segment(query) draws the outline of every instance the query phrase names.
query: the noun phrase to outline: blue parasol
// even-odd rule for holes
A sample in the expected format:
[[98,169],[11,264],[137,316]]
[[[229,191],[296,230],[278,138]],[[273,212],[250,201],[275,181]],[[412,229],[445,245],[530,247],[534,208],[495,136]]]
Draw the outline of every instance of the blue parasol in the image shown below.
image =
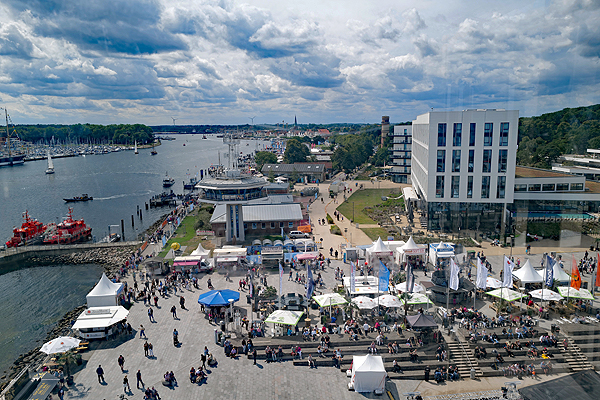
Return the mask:
[[212,290],[208,292],[204,293],[199,296],[198,303],[202,304],[206,306],[225,306],[229,305],[229,300],[238,301],[240,297],[240,293],[236,291],[226,289],[224,290]]

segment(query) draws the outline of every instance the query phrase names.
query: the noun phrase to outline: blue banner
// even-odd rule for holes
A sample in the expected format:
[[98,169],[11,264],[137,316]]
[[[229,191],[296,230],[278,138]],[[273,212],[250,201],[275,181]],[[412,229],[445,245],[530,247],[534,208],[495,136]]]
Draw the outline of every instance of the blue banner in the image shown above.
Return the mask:
[[545,282],[547,287],[552,287],[554,278],[553,277],[553,270],[555,262],[550,256],[551,255],[547,255],[546,258],[546,280]]
[[306,294],[306,298],[309,299],[311,298],[314,290],[314,284],[312,271],[310,267],[310,264],[307,264],[307,273]]
[[382,292],[388,291],[389,287],[389,282],[390,272],[389,270],[381,260],[380,259],[379,276],[379,291],[384,291]]

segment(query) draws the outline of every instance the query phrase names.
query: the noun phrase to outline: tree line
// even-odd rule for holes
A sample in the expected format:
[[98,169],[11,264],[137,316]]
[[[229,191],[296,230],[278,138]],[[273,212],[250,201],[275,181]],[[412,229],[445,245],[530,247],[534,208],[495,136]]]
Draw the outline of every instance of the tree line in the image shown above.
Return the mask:
[[19,137],[23,140],[36,143],[43,143],[50,144],[52,141],[64,143],[102,143],[125,144],[133,144],[136,140],[138,144],[150,144],[154,139],[154,135],[152,129],[146,125],[140,124],[99,125],[89,124],[75,124],[73,125],[18,125],[13,128]]
[[600,104],[586,107],[572,108],[566,108],[560,111],[545,114],[535,117],[520,117],[519,122],[519,146],[517,154],[517,164],[527,166],[543,168],[551,168],[552,163],[556,161],[562,154],[586,154],[588,148],[600,149]]

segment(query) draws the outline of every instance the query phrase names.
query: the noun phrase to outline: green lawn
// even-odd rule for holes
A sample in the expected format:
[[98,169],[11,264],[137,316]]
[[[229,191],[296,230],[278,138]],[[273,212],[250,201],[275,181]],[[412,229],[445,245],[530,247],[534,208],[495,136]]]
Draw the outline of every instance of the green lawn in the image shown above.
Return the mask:
[[379,236],[383,240],[387,240],[388,234],[387,230],[379,227],[380,228],[363,228],[361,229],[371,240],[376,241]]
[[337,207],[337,210],[346,218],[352,220],[353,216],[353,202],[354,204],[354,222],[361,224],[374,224],[377,223],[362,212],[365,207],[370,207],[382,203],[381,196],[389,196],[392,191],[391,189],[364,189],[355,192],[344,202]]
[[193,213],[187,216],[176,230],[174,236],[170,239],[168,241],[165,247],[158,256],[165,257],[168,252],[171,248],[171,244],[176,242],[183,246],[189,246],[195,243],[196,247],[199,241],[200,240],[195,240],[195,231],[194,226],[197,219],[197,213],[195,210]]

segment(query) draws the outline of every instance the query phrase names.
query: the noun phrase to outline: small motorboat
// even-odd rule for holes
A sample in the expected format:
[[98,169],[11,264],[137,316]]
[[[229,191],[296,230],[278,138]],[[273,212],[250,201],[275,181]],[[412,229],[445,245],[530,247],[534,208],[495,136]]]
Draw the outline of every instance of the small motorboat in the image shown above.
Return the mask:
[[168,187],[172,186],[175,182],[176,181],[172,178],[168,176],[168,172],[167,172],[165,177],[163,180],[163,187]]
[[72,198],[68,198],[63,199],[64,201],[68,203],[71,202],[82,202],[89,201],[93,200],[93,197],[89,196],[87,195],[89,194],[84,194],[81,196],[76,196]]

